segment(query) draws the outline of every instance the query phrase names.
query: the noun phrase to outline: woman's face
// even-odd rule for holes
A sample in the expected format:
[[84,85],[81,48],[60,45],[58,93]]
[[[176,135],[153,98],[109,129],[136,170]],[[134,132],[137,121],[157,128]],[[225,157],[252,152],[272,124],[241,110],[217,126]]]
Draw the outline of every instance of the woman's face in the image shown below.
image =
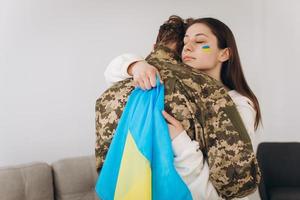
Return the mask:
[[219,57],[222,50],[219,49],[217,45],[217,39],[215,35],[211,31],[209,27],[204,24],[196,23],[189,27],[186,32],[184,39],[184,45],[182,53],[182,59],[184,63],[194,68],[199,69],[203,71],[208,71],[213,69],[216,67],[221,65]]

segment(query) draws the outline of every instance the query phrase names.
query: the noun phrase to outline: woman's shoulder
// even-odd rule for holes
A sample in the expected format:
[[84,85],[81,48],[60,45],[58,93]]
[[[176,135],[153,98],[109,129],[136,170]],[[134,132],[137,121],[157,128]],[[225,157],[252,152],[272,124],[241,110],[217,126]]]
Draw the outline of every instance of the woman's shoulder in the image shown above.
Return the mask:
[[228,91],[229,96],[231,97],[233,101],[236,105],[237,106],[244,106],[254,109],[254,105],[252,101],[247,97],[241,94],[235,90],[232,90]]

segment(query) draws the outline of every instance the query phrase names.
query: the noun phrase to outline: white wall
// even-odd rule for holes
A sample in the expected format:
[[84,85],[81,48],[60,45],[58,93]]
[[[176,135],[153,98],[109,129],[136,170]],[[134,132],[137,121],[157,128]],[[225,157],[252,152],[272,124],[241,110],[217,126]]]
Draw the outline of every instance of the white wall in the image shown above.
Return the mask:
[[186,1],[143,1],[133,0],[129,1],[63,0],[0,0],[0,166],[40,160],[50,163],[63,157],[94,154],[94,105],[97,98],[106,87],[103,75],[105,67],[113,57],[125,52],[134,52],[143,55],[148,54],[154,42],[159,25],[172,13],[185,17],[194,17],[213,16],[223,21],[231,28],[235,34],[245,72],[249,83],[261,102],[264,125],[261,135],[263,140],[278,141],[299,141],[298,124],[300,110],[298,105],[300,81],[298,77],[300,72],[298,59],[300,39],[300,1],[294,0],[263,0],[243,1],[235,0],[219,1],[215,0],[209,1],[200,0]]
[[261,99],[264,115],[265,139],[275,141],[300,141],[300,136],[298,126],[300,109],[299,104],[300,92],[300,67],[299,63],[300,47],[300,16],[299,12],[300,6],[300,2],[295,0],[293,1],[276,1],[268,0],[265,5],[263,17],[264,22],[263,29],[264,38],[262,47],[263,61],[261,66],[257,70],[261,69],[263,70],[260,87],[261,87]]

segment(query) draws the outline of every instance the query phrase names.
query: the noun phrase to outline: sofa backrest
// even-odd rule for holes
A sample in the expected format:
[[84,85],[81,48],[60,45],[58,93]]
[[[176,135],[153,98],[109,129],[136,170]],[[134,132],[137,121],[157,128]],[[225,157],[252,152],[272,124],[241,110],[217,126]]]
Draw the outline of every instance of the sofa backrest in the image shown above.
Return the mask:
[[0,199],[11,200],[38,200],[36,199],[45,200],[54,200],[53,189],[53,185],[51,167],[46,163],[35,162],[27,164],[17,165],[13,167],[0,167]]
[[53,175],[55,188],[54,189],[55,199],[58,200],[98,200],[95,191],[95,186],[98,175],[96,171],[96,165],[94,156],[84,156],[82,157],[70,158],[57,161],[52,164]]
[[265,142],[260,144],[259,144],[257,152],[257,157],[262,173],[262,174],[266,187],[280,187],[284,186],[289,187],[300,187],[300,143],[296,142]]

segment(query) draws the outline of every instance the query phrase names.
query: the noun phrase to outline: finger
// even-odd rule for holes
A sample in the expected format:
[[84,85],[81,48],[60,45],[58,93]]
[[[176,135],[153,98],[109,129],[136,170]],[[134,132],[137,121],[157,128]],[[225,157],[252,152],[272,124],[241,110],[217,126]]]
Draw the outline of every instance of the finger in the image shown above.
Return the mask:
[[135,81],[137,81],[137,86],[141,88],[143,90],[145,90],[145,86],[143,80],[139,78]]
[[164,117],[167,121],[167,123],[168,121],[171,125],[176,126],[178,125],[178,121],[173,117],[165,111],[162,111],[162,113]]
[[171,124],[167,123],[168,128],[170,136],[172,135],[172,132],[173,134],[175,129],[176,131],[176,127]]
[[163,84],[163,82],[160,75],[158,71],[157,70],[156,75],[157,75],[159,79],[161,84]]
[[146,89],[149,90],[152,88],[150,81],[148,77],[145,77],[143,80],[143,82],[145,86]]
[[153,72],[152,70],[150,74],[149,72],[149,75],[150,83],[152,87],[156,87],[156,74],[160,74],[155,70],[153,70]]
[[137,83],[134,79],[133,81],[133,86],[136,87],[137,87]]
[[134,86],[137,87],[139,87],[139,78],[135,77],[134,76],[133,83],[134,81]]
[[141,80],[139,83],[139,85],[142,90],[146,90],[146,88],[143,81]]

